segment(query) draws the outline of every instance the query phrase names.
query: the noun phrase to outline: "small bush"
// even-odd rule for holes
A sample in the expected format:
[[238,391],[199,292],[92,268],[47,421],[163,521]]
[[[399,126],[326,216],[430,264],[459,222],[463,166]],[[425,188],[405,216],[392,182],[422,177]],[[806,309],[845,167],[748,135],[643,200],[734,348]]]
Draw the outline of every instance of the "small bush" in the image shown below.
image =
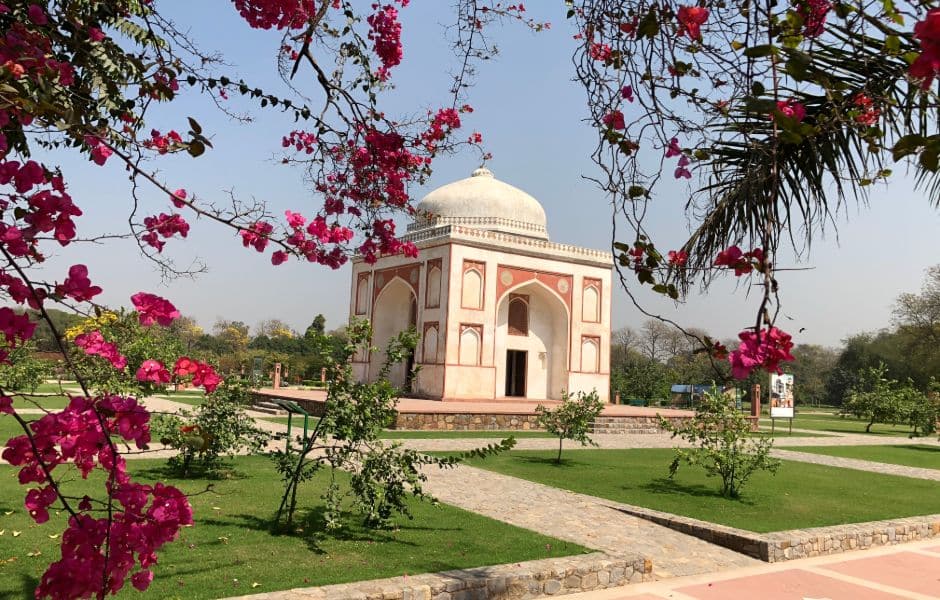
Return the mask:
[[750,422],[734,405],[734,403],[716,389],[703,394],[698,404],[695,416],[678,426],[661,418],[661,426],[672,434],[692,444],[693,448],[675,448],[676,454],[669,468],[670,478],[674,477],[682,463],[703,468],[709,477],[718,476],[722,479],[721,494],[736,499],[751,475],[762,469],[775,473],[781,462],[770,457],[773,444],[772,438],[750,438]]
[[591,445],[597,446],[591,438],[587,435],[592,423],[600,414],[604,406],[595,390],[588,394],[579,391],[573,399],[567,392],[563,392],[563,403],[554,409],[550,409],[540,404],[536,408],[538,423],[550,433],[559,437],[559,447],[556,462],[560,463],[561,459],[563,440],[568,439],[579,442],[582,446]]

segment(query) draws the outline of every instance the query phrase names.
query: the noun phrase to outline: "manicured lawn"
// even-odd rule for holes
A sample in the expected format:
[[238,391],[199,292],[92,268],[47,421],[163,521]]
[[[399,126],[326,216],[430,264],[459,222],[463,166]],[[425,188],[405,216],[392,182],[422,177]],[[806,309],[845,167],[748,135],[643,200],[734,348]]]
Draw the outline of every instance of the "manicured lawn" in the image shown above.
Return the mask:
[[673,456],[672,449],[636,449],[632,450],[565,450],[561,466],[554,463],[554,453],[541,451],[513,451],[483,460],[469,461],[475,466],[569,490],[758,532],[765,532],[940,513],[940,483],[788,461],[784,461],[776,475],[757,473],[749,481],[740,500],[729,500],[718,495],[720,480],[706,477],[703,471],[683,466],[673,481],[668,478],[668,468]]
[[[395,530],[371,531],[362,528],[354,517],[346,516],[344,529],[333,535],[322,534],[321,495],[325,492],[327,477],[318,477],[301,488],[300,531],[288,536],[271,534],[267,525],[279,499],[280,482],[269,459],[251,456],[235,461],[236,478],[216,481],[196,480],[173,482],[186,492],[198,493],[213,483],[213,492],[192,496],[196,523],[162,551],[152,587],[142,598],[165,599],[206,599],[303,587],[520,561],[581,553],[585,548],[508,525],[446,505],[411,502],[415,520],[400,519]],[[0,599],[32,599],[32,590],[48,562],[57,559],[59,540],[48,537],[62,532],[63,516],[55,516],[43,526],[34,526],[23,508],[24,488],[16,484],[13,468],[0,467],[0,530],[6,530],[0,537]],[[133,472],[166,480],[161,470],[164,461],[131,461]],[[120,597],[133,598],[142,596],[129,585]],[[12,531],[23,532],[14,539]],[[38,551],[39,557],[27,556]]]
[[55,395],[53,396],[31,396],[27,399],[20,396],[13,396],[13,406],[17,409],[35,409],[44,408],[50,410],[63,408],[68,404],[69,400],[67,396],[63,395]]
[[834,437],[823,433],[813,433],[797,431],[790,433],[788,428],[783,428],[777,427],[772,435],[770,429],[762,430],[758,432],[750,434],[753,437],[787,438],[791,437],[795,438],[800,437]]
[[154,396],[161,398],[170,400],[195,406],[202,404],[205,399],[205,393],[201,391],[185,391],[181,392],[170,392],[162,394],[157,394]]
[[806,447],[794,448],[799,451],[825,455],[916,467],[935,469],[940,469],[940,444],[929,445],[912,444],[897,446],[848,446],[826,447]]
[[[842,417],[833,413],[815,413],[803,415],[798,413],[793,421],[793,428],[833,432],[837,433],[866,434],[865,429],[868,424],[866,420],[859,419],[850,416]],[[891,436],[908,436],[912,430],[909,425],[895,425],[876,423],[872,427],[868,435]],[[777,428],[787,429],[789,426],[786,420],[778,419],[776,424]],[[769,427],[772,420],[761,418],[761,425]]]

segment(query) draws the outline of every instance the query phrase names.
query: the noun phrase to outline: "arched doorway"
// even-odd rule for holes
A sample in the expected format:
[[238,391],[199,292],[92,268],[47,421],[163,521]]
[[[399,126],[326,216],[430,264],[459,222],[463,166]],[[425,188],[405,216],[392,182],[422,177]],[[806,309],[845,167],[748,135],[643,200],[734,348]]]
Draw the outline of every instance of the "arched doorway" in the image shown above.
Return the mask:
[[[411,287],[401,279],[396,277],[384,287],[375,301],[372,317],[373,334],[372,345],[379,349],[370,356],[369,379],[373,381],[377,379],[386,360],[386,348],[390,340],[402,332],[416,325],[417,317],[417,302]],[[396,387],[407,391],[410,385],[411,375],[414,365],[413,352],[404,362],[393,365],[388,376],[389,382]]]
[[566,306],[559,297],[538,281],[532,281],[512,290],[501,298],[497,309],[496,346],[496,397],[522,397],[536,399],[561,399],[561,393],[567,386],[568,372],[569,318]]

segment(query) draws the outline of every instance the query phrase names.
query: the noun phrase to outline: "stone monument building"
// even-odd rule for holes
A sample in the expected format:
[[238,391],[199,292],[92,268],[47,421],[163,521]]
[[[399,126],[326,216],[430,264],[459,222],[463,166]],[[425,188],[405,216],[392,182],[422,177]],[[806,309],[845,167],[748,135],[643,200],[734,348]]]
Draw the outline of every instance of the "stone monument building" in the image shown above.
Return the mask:
[[[443,186],[429,193],[418,205],[418,215],[403,238],[414,242],[421,252],[418,259],[396,256],[381,257],[371,266],[360,258],[353,261],[350,317],[371,319],[374,330],[372,345],[382,349],[393,336],[413,325],[421,336],[418,347],[408,363],[396,366],[389,379],[418,397],[447,400],[560,399],[563,389],[572,392],[596,389],[603,401],[609,400],[610,303],[612,258],[611,253],[548,241],[545,210],[532,195],[499,180],[487,168],[479,168],[470,177]],[[358,355],[353,369],[361,381],[375,378],[385,359],[383,350],[368,357]],[[410,376],[414,365],[421,365],[415,377]]]

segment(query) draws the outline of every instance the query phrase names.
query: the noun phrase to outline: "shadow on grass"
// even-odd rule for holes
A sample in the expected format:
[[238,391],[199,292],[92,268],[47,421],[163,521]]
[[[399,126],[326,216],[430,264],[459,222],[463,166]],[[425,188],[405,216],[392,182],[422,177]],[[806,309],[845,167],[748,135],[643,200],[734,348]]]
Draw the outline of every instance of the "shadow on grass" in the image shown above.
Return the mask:
[[417,548],[419,544],[401,539],[396,534],[400,532],[431,531],[443,534],[459,534],[462,530],[458,528],[445,528],[438,526],[421,526],[410,522],[404,525],[399,525],[392,529],[368,529],[359,520],[359,515],[344,512],[342,516],[343,524],[341,528],[331,531],[326,530],[326,509],[323,505],[297,511],[293,525],[289,527],[281,526],[274,528],[273,523],[273,516],[263,518],[253,514],[240,514],[232,515],[227,519],[204,519],[199,522],[204,524],[226,527],[234,526],[265,533],[273,536],[297,538],[304,541],[312,552],[320,555],[328,552],[321,547],[324,541],[353,542],[362,542],[403,546]]
[[16,596],[24,600],[33,600],[35,597],[34,589],[38,586],[40,581],[39,578],[25,574],[19,574],[20,583],[18,589],[21,591],[19,596]]
[[895,446],[895,448],[910,450],[921,452],[934,453],[940,453],[940,447],[934,447],[916,444],[912,444],[910,445],[905,445]]
[[171,480],[179,484],[196,483],[203,481],[222,481],[247,479],[249,475],[236,469],[230,465],[223,465],[220,469],[208,470],[196,464],[191,466],[187,477],[182,477],[180,471],[168,465],[135,469],[135,473],[140,477],[149,480],[166,482]]
[[560,468],[589,467],[588,464],[574,459],[568,458],[563,454],[561,461],[559,462],[553,457],[517,455],[512,457],[521,462],[538,465]]
[[703,484],[687,484],[681,483],[667,477],[661,477],[639,486],[630,487],[625,485],[622,489],[641,489],[654,494],[693,498],[711,498],[730,501],[742,505],[753,506],[754,502],[741,496],[734,498],[723,496],[717,486],[707,486]]

